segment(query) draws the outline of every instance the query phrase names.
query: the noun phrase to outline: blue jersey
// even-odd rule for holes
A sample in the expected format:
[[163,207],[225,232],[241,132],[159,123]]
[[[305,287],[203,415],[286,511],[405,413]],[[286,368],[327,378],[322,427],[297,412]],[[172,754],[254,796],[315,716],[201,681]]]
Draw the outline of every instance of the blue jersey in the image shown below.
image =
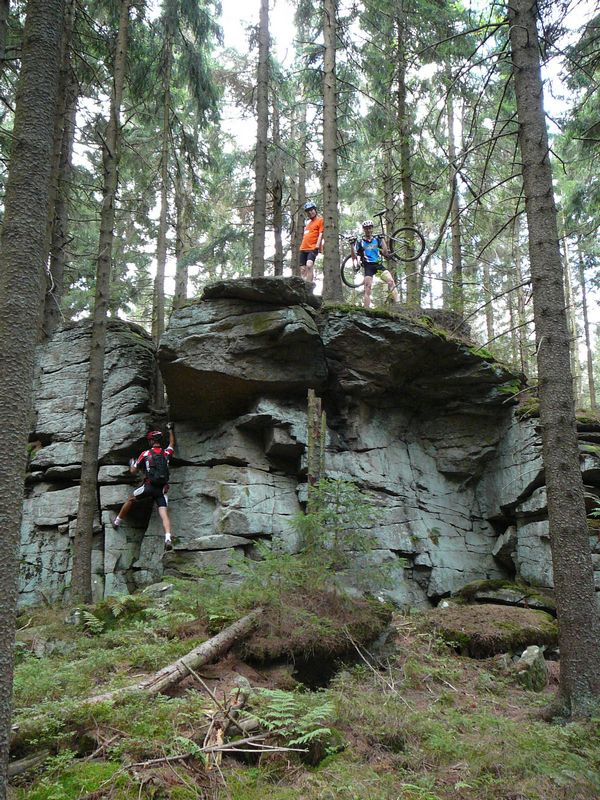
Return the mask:
[[370,263],[381,263],[382,259],[381,248],[381,236],[375,234],[370,240],[360,236],[356,241],[355,249],[357,254],[363,262]]

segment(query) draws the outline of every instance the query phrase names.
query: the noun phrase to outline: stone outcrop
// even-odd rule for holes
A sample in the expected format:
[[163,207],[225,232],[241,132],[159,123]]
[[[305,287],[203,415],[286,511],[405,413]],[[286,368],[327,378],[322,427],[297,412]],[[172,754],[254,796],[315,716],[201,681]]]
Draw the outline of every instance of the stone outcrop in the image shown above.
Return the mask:
[[[131,590],[170,575],[196,575],[207,569],[229,581],[238,580],[236,557],[255,557],[258,541],[294,552],[301,546],[292,520],[303,508],[306,496],[306,391],[313,387],[323,398],[328,417],[326,469],[329,476],[355,481],[377,509],[371,529],[373,549],[354,556],[355,565],[386,565],[393,581],[384,592],[402,605],[425,606],[475,580],[518,577],[546,587],[551,585],[541,450],[535,421],[515,420],[510,396],[519,388],[517,378],[466,341],[437,327],[435,311],[421,317],[371,313],[358,309],[322,308],[299,278],[230,280],[207,287],[204,297],[174,312],[157,354],[178,436],[169,496],[175,548],[164,555],[160,520],[150,508],[138,507],[116,533],[107,522],[130,491],[126,460],[144,447],[144,431],[165,421],[151,417],[149,402],[155,355],[151,342],[141,329],[126,323],[110,323],[99,474],[99,512],[95,530],[94,570],[97,596]],[[23,525],[22,602],[58,597],[68,584],[73,519],[76,515],[89,326],[81,324],[62,329],[40,353],[33,440],[41,445],[32,458]],[[591,451],[583,464],[585,479],[600,485],[600,463]]]
[[[84,424],[84,410],[91,327],[87,322],[61,328],[49,343],[39,348],[35,387],[35,415],[21,535],[21,603],[37,603],[42,597],[51,600],[59,598],[68,585],[71,566],[71,546],[77,512]],[[103,396],[102,424],[99,453],[100,463],[99,476],[100,496],[110,485],[122,503],[128,490],[122,485],[128,472],[124,466],[130,456],[141,449],[150,420],[149,408],[155,353],[149,336],[137,325],[111,320],[108,325]],[[108,516],[105,512],[95,520],[93,566],[96,594],[101,597],[105,590],[127,589],[123,574],[128,568],[127,547],[111,551],[107,524]]]

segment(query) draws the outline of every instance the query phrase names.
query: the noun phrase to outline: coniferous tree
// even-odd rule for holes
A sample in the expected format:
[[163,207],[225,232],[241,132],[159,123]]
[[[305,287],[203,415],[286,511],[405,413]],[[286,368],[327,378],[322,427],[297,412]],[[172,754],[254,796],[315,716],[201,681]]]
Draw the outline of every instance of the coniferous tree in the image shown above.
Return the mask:
[[[160,207],[157,243],[157,268],[155,281],[152,317],[152,336],[157,347],[165,325],[165,298],[164,293],[165,271],[167,256],[169,219],[168,214],[171,183],[171,159],[175,97],[174,89],[187,90],[197,120],[196,134],[215,116],[218,93],[208,56],[214,39],[220,34],[212,19],[213,6],[210,2],[199,3],[195,0],[163,0],[161,21],[162,39],[160,74],[161,84],[161,105],[160,200]],[[162,406],[162,384],[157,373],[157,405]]]
[[40,222],[48,217],[54,123],[57,104],[64,8],[64,0],[29,0],[22,50],[22,66],[17,89],[12,149],[0,241],[0,413],[3,422],[4,444],[10,454],[0,465],[0,520],[2,532],[0,539],[0,752],[0,800],[5,800],[7,792],[7,769],[10,735],[10,722],[20,531],[26,461],[26,447],[31,421],[33,376],[36,339],[42,307],[46,242],[46,229]]
[[561,655],[560,690],[563,699],[573,717],[586,717],[597,713],[600,700],[600,623],[597,610],[590,545],[576,431],[570,364],[569,337],[566,317],[556,209],[554,201],[550,155],[544,110],[537,26],[538,3],[533,0],[511,0],[508,9],[511,49],[519,128],[519,137],[528,228],[537,347],[541,423],[555,592],[559,622],[559,643]]
[[118,174],[121,140],[120,114],[126,73],[129,15],[133,0],[121,0],[118,29],[115,49],[113,86],[111,95],[109,117],[102,140],[104,182],[101,213],[96,278],[96,287],[91,336],[80,488],[74,544],[71,589],[72,597],[89,603],[92,598],[91,575],[91,555],[94,517],[97,511],[97,486],[98,456],[101,425],[107,316],[110,292],[110,281],[113,249],[116,197],[119,179]]

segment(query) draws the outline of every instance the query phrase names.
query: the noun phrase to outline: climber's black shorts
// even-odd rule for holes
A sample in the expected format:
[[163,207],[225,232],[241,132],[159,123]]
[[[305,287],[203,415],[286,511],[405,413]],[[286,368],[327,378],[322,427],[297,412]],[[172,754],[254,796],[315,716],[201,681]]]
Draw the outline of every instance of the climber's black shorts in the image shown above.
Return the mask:
[[379,272],[383,272],[386,268],[382,262],[363,262],[364,273],[366,277],[373,277]]
[[319,248],[311,250],[305,251],[299,251],[299,266],[306,266],[308,259],[314,263],[318,254],[319,254]]
[[141,500],[152,499],[156,503],[157,507],[168,507],[168,499],[167,495],[168,489],[168,485],[161,487],[154,486],[148,483],[144,483],[133,492],[133,497],[136,502]]

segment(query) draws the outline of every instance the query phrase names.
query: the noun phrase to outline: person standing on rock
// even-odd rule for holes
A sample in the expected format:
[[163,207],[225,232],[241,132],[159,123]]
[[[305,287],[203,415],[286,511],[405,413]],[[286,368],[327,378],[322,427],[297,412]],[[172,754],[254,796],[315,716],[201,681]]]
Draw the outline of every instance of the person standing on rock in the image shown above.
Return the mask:
[[304,209],[309,218],[305,225],[303,237],[300,247],[299,256],[299,263],[302,278],[309,283],[314,283],[314,264],[319,253],[322,252],[324,225],[323,217],[319,214],[316,206],[311,200],[304,204]]
[[374,275],[376,275],[386,282],[391,296],[395,303],[399,303],[399,295],[392,274],[384,266],[382,258],[389,255],[389,249],[383,235],[373,235],[373,221],[369,219],[362,223],[362,234],[351,245],[351,253],[354,264],[359,257],[364,273],[364,298],[363,303],[365,308],[369,308],[371,304],[371,293]]
[[118,514],[111,522],[114,529],[118,529],[123,519],[137,502],[149,499],[155,501],[163,527],[165,538],[165,550],[172,550],[171,525],[168,511],[169,463],[174,451],[175,440],[173,423],[166,424],[169,432],[169,443],[166,448],[162,448],[163,436],[161,431],[151,431],[146,435],[150,445],[149,449],[142,452],[137,459],[131,459],[129,465],[131,474],[137,474],[140,470],[144,470],[144,481],[125,502]]

